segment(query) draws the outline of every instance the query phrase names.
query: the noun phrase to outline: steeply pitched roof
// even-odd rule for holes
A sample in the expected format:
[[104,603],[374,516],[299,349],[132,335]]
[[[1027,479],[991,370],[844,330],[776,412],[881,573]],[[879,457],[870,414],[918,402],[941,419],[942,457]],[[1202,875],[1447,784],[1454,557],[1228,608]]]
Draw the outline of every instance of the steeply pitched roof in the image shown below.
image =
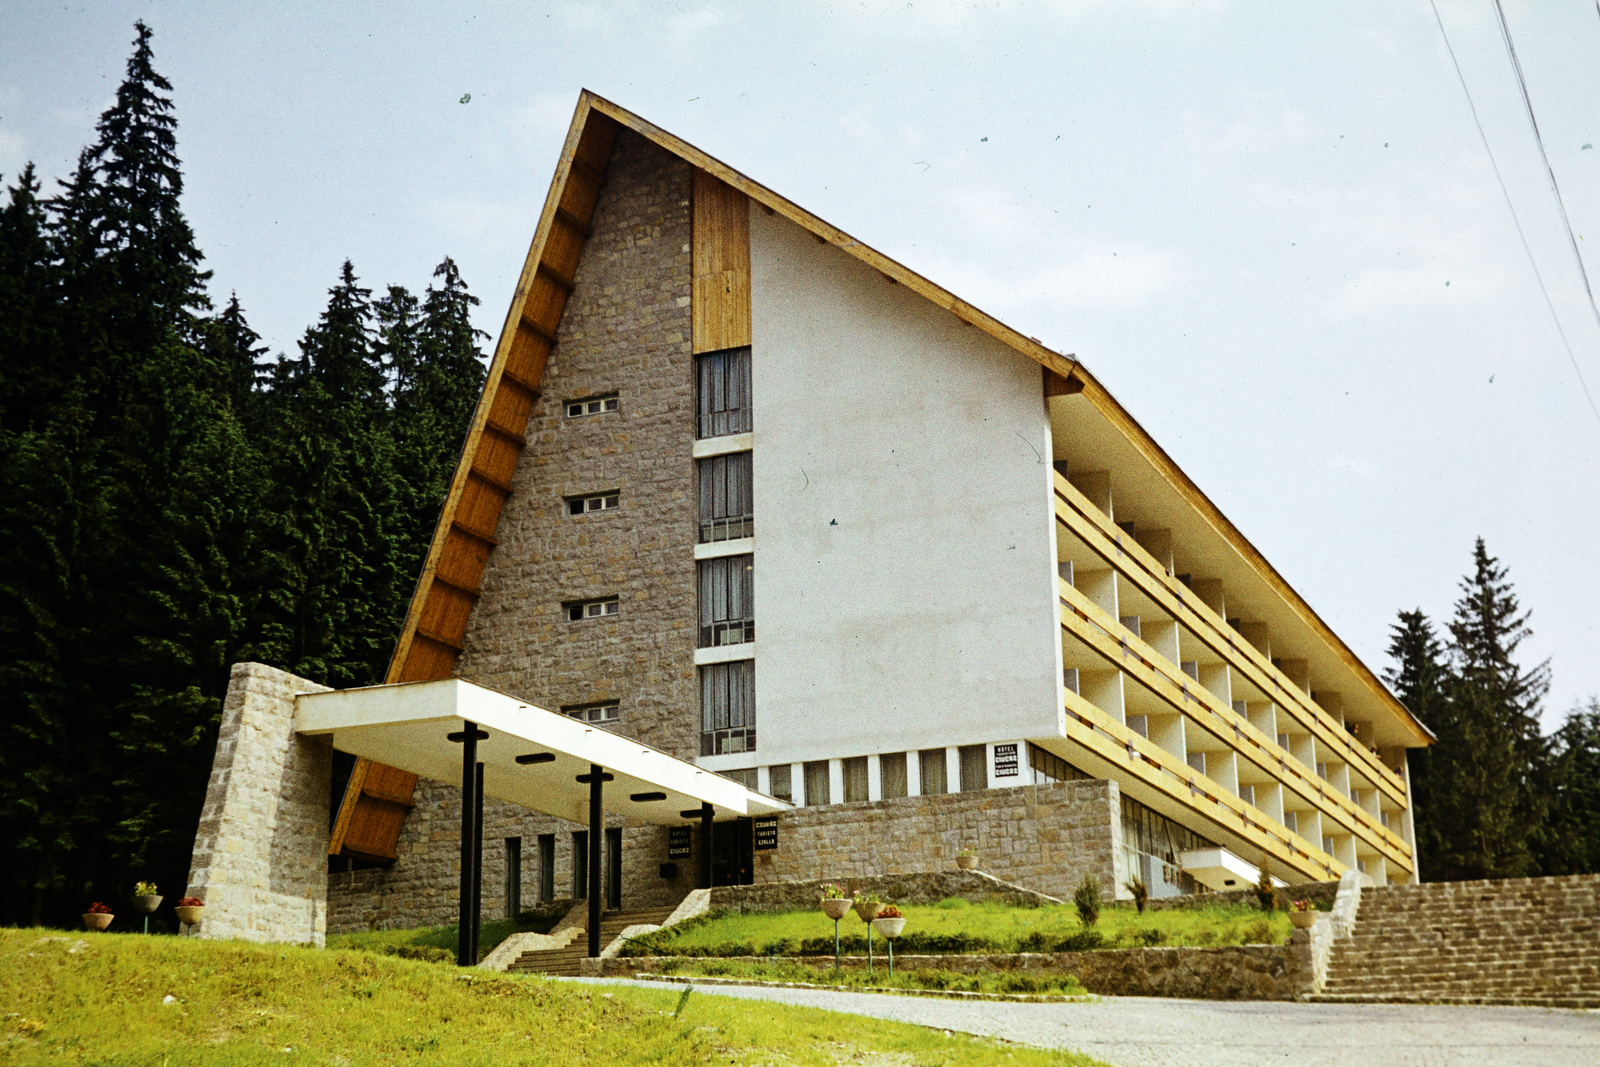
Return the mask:
[[390,665],[388,682],[447,677],[459,653],[466,625],[523,441],[522,431],[535,398],[566,302],[617,131],[627,128],[741,192],[766,209],[789,220],[1039,364],[1056,377],[1054,392],[1080,393],[1218,535],[1412,732],[1420,745],[1433,738],[1136,421],[1074,356],[1050,349],[697,148],[614,103],[585,90],[581,94],[441,517]]

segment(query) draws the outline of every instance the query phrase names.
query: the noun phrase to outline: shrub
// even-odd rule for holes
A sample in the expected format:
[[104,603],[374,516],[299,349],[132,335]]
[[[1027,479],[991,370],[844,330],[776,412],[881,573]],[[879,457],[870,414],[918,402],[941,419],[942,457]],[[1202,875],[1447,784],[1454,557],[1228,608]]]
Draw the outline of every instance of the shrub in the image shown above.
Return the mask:
[[1133,936],[1136,942],[1146,947],[1153,947],[1164,943],[1166,939],[1166,934],[1158,928],[1150,928],[1134,932]]
[[1087,927],[1093,927],[1098,921],[1101,905],[1100,887],[1097,878],[1091,873],[1087,873],[1083,878],[1073,897],[1074,905],[1083,924]]
[[401,958],[436,963],[455,964],[457,960],[456,954],[441,947],[425,945],[398,945],[385,947],[381,953]]
[[1274,926],[1270,919],[1263,918],[1246,925],[1244,933],[1247,944],[1267,944],[1274,942]]
[[1134,876],[1125,882],[1124,886],[1132,896],[1137,912],[1141,914],[1145,912],[1148,900],[1148,888],[1139,876]]
[[1277,902],[1278,894],[1273,885],[1269,864],[1263,859],[1257,884],[1254,889],[1261,911],[1273,911],[1277,909]]

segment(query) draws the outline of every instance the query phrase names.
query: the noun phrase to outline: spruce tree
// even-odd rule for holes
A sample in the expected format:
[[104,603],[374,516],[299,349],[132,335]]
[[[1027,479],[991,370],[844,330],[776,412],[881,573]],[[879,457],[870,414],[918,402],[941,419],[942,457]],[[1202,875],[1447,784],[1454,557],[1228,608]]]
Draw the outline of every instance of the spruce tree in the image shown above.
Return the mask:
[[[1399,612],[1399,623],[1392,626],[1388,653],[1394,664],[1384,676],[1405,707],[1436,735],[1453,733],[1452,711],[1447,694],[1448,669],[1444,649],[1429,618],[1420,609]],[[1440,837],[1439,826],[1433,818],[1436,791],[1448,796],[1449,784],[1434,785],[1433,747],[1408,750],[1417,857],[1424,878],[1431,878],[1444,844]]]
[[1553,810],[1542,858],[1544,874],[1600,874],[1600,697],[1591,696],[1587,702],[1569,712],[1565,722],[1553,739],[1553,750],[1547,771]]

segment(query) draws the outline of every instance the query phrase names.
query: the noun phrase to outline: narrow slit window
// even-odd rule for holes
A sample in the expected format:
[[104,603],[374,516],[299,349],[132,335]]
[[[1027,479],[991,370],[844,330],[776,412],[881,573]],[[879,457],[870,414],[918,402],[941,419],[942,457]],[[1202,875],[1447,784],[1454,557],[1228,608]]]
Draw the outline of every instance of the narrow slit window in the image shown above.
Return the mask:
[[920,794],[925,795],[941,795],[947,793],[947,769],[945,748],[918,751]]
[[573,622],[606,617],[613,617],[619,614],[619,602],[617,598],[603,599],[568,603],[564,606],[568,619]]
[[702,730],[701,755],[714,755],[755,751],[756,729],[754,691],[754,660],[743,660],[700,667]]
[[782,764],[769,767],[770,795],[777,799],[788,801],[793,800],[792,766],[788,764]]
[[585,398],[569,401],[566,409],[568,417],[574,418],[592,416],[619,411],[620,403],[618,395],[614,393],[606,395]]
[[575,516],[595,512],[615,509],[620,506],[620,492],[609,492],[598,494],[571,497],[567,498],[568,514]]
[[844,799],[845,803],[862,802],[869,800],[869,778],[867,756],[846,759],[842,761],[844,784]]
[[713,647],[745,643],[754,640],[753,595],[753,555],[747,554],[699,561],[699,596],[700,612],[699,647]]
[[822,806],[832,803],[829,767],[828,760],[809,761],[804,764],[805,788],[805,796],[804,801],[806,806]]
[[985,745],[960,746],[958,751],[960,771],[960,790],[964,792],[981,790],[987,788],[987,749]]
[[698,356],[698,408],[697,437],[706,438],[749,432],[752,428],[751,389],[751,348],[743,347]]
[[701,543],[715,542],[753,536],[752,453],[741,452],[699,460],[699,539]]

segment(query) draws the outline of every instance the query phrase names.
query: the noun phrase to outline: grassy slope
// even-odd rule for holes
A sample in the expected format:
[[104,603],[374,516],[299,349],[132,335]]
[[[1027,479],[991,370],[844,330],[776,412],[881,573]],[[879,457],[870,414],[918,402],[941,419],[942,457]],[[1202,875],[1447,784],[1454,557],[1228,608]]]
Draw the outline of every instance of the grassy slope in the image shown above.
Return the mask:
[[[1108,909],[1101,912],[1098,927],[1110,944],[1135,945],[1137,931],[1157,930],[1162,934],[1161,944],[1195,946],[1285,942],[1291,930],[1287,913],[1264,913],[1249,905],[1227,905],[1201,910],[1174,910],[1139,914],[1131,909]],[[946,934],[965,933],[987,937],[1000,943],[1002,951],[1016,951],[1021,940],[1036,931],[1050,937],[1064,937],[1082,928],[1075,909],[1067,905],[1020,909],[999,904],[969,904],[958,899],[928,906],[908,905],[900,907],[907,920],[906,933],[916,930]],[[705,948],[729,942],[748,942],[758,949],[778,941],[832,936],[833,924],[817,908],[800,911],[762,914],[727,914],[687,930],[670,941],[670,948]],[[841,934],[863,934],[863,924],[851,913],[840,924]]]
[[[329,948],[361,949],[366,951],[384,953],[403,947],[432,947],[447,950],[453,957],[458,948],[458,926],[453,924],[445,926],[432,926],[398,930],[363,931],[329,936],[327,940]],[[480,929],[480,958],[486,955],[514,932],[527,931],[547,934],[558,922],[557,917],[530,923],[518,923],[511,919],[483,920]]]
[[6,929],[0,933],[0,1058],[5,1064],[91,1064],[105,1067],[274,1064],[425,1064],[431,1067],[526,1064],[787,1064],[980,1065],[1003,1059],[1009,1064],[1094,1066],[1096,1061],[1072,1054],[1008,1046],[860,1017],[692,994],[680,1020],[670,1014],[682,991],[583,986],[476,972],[355,952],[112,934],[61,935],[55,931]]

